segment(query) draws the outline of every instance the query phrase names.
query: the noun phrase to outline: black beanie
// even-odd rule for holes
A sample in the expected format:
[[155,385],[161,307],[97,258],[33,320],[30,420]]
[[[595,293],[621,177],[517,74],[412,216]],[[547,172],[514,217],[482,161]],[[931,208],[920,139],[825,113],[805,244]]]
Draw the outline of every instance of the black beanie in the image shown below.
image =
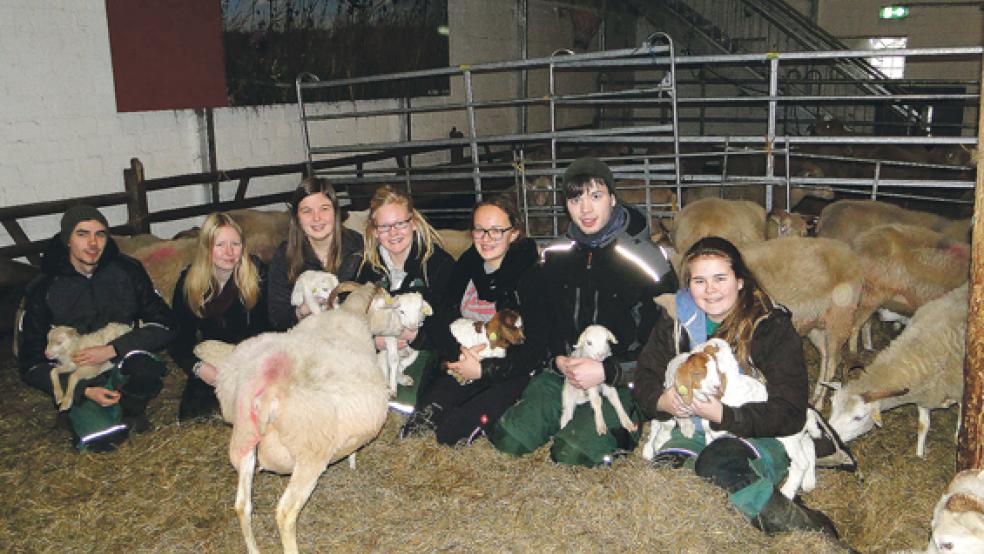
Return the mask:
[[562,178],[564,184],[568,185],[573,182],[589,178],[596,178],[605,182],[608,188],[609,193],[614,194],[616,189],[613,174],[609,166],[597,158],[589,157],[584,157],[576,160],[569,165],[565,171]]
[[109,225],[106,219],[102,213],[94,207],[83,204],[78,204],[68,209],[61,218],[60,224],[62,241],[67,247],[70,236],[79,222],[91,220],[95,220],[101,223],[108,229]]

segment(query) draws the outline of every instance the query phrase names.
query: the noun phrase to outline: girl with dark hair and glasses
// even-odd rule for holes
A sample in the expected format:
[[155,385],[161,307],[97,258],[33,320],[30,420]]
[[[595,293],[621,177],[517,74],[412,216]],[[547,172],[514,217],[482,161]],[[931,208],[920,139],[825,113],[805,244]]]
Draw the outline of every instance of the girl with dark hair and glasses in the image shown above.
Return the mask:
[[[478,360],[475,350],[460,347],[448,329],[450,323],[461,317],[482,322],[488,322],[499,309],[511,308],[523,314],[528,306],[520,292],[521,279],[537,261],[536,242],[524,236],[516,208],[507,196],[496,196],[478,203],[472,210],[472,231],[473,245],[461,255],[454,267],[441,304],[435,307],[435,341],[442,361],[448,362],[448,372],[439,374],[418,394],[416,410],[401,431],[401,437],[433,428],[439,443],[451,445],[479,436],[482,429],[495,422],[499,415],[515,402],[528,382],[530,364],[508,364],[492,359]],[[507,358],[518,359],[523,356],[523,344],[507,348]]]
[[[375,283],[394,295],[411,292],[419,292],[432,307],[439,305],[455,260],[442,248],[440,236],[413,205],[412,198],[388,184],[378,188],[371,199],[362,259],[354,280],[361,283]],[[423,381],[429,380],[436,363],[431,337],[436,325],[433,317],[427,317],[420,329],[405,330],[398,343],[401,348],[407,345],[420,352],[415,362],[404,372],[414,380],[414,384],[408,387],[400,386],[394,407],[405,412],[412,408],[416,392]],[[384,347],[382,337],[376,337],[376,345],[379,350]]]

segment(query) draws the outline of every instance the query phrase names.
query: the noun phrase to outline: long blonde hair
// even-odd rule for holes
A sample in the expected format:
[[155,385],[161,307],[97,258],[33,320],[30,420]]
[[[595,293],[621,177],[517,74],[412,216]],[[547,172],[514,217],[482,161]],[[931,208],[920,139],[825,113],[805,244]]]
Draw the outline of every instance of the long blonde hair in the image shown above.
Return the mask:
[[249,252],[245,237],[240,226],[225,212],[216,212],[207,216],[201,228],[193,261],[190,265],[185,278],[184,293],[186,302],[193,314],[200,318],[204,316],[204,306],[221,292],[222,286],[217,277],[212,259],[212,253],[216,236],[221,228],[228,227],[236,230],[242,244],[241,256],[234,269],[231,277],[238,288],[240,301],[247,310],[253,309],[259,299],[259,273],[249,257]]
[[427,271],[427,262],[433,253],[435,246],[443,247],[443,241],[436,231],[414,207],[412,200],[409,196],[389,185],[383,185],[376,190],[370,201],[369,215],[366,226],[363,257],[359,270],[367,264],[377,272],[383,274],[388,273],[379,253],[379,241],[375,234],[375,224],[373,216],[378,209],[387,204],[400,204],[405,207],[415,226],[414,240],[416,244],[418,252],[422,253],[421,262],[425,282],[428,282]]
[[304,271],[304,253],[305,249],[313,250],[300,225],[299,218],[299,204],[308,196],[320,193],[325,195],[331,202],[334,214],[334,221],[331,248],[322,270],[338,275],[342,260],[341,252],[342,242],[342,219],[335,189],[327,179],[316,177],[306,177],[294,191],[289,202],[291,209],[286,251],[286,257],[288,268],[288,281],[293,284],[299,275]]

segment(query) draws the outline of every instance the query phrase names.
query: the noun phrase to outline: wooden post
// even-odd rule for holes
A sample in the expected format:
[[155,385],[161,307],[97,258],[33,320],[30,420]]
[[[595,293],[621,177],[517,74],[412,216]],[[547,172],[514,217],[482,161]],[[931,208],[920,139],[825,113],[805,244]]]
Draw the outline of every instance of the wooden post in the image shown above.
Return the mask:
[[148,207],[146,189],[144,183],[144,168],[138,158],[132,158],[130,168],[124,170],[124,177],[125,191],[127,195],[127,201],[128,223],[135,234],[150,232],[150,225],[147,221]]
[[[984,461],[984,165],[981,161],[984,143],[981,139],[981,133],[984,129],[984,90],[982,90],[978,113],[977,171],[972,242],[972,260],[970,280],[966,357],[964,369],[964,391],[962,407],[962,420],[957,443],[957,471],[981,468]],[[982,78],[984,78],[984,64],[982,64]]]

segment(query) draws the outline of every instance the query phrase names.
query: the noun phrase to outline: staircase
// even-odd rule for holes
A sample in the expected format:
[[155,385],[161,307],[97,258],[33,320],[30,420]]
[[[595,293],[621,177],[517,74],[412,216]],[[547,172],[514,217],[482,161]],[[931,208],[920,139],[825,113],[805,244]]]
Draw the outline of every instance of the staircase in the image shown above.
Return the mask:
[[[691,35],[703,40],[680,41],[694,54],[737,54],[754,52],[831,51],[849,48],[782,0],[622,0],[659,28],[665,29],[669,15]],[[784,77],[780,95],[810,94],[837,95],[881,95],[902,93],[898,86],[881,84],[888,77],[864,60],[855,58],[821,63],[792,66],[784,64]],[[869,120],[873,115],[869,113],[832,113],[826,108],[806,106],[802,108],[811,119],[833,115],[846,120]],[[896,116],[910,126],[917,126],[921,117],[917,110],[903,105],[893,105]],[[764,82],[768,81],[768,72],[761,66],[743,68],[745,73]]]

